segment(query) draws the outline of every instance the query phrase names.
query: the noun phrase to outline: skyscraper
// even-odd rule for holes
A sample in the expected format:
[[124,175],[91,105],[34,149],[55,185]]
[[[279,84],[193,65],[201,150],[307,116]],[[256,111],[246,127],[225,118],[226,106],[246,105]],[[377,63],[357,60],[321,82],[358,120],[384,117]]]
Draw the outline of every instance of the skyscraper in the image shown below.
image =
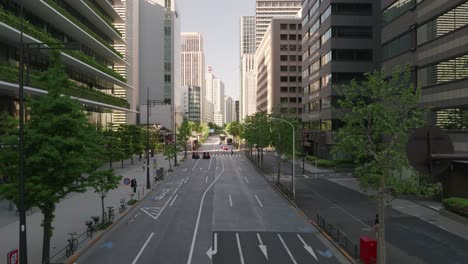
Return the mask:
[[213,82],[213,97],[214,119],[214,123],[219,126],[223,127],[225,123],[224,114],[224,107],[225,109],[224,100],[224,94],[225,89],[224,84],[220,79],[214,79]]
[[209,117],[209,115],[205,109],[207,108],[205,84],[205,61],[203,45],[203,39],[201,34],[196,32],[183,32],[181,35],[181,51],[180,55],[181,69],[181,86],[188,87],[195,86],[200,88],[200,122],[205,123],[212,121]]
[[255,113],[255,102],[256,98],[255,89],[256,89],[255,82],[254,65],[255,41],[255,16],[242,16],[240,19],[240,81],[240,115],[242,119],[249,115]]
[[256,0],[256,47],[258,47],[270,24],[272,17],[296,16],[301,9],[301,0]]

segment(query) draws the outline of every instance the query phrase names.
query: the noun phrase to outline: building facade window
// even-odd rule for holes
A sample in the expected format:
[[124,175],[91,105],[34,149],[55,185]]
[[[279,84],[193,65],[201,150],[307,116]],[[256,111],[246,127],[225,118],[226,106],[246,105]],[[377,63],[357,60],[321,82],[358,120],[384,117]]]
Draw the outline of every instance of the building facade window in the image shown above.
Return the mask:
[[322,56],[321,60],[321,64],[322,66],[328,63],[332,60],[332,52],[330,51],[328,52],[323,56]]
[[468,25],[468,2],[467,2],[453,9],[429,22],[418,27],[417,32],[417,44],[420,45],[437,38],[445,35],[464,26]]
[[465,106],[461,108],[438,109],[432,112],[434,125],[444,129],[451,130],[468,130],[468,110]]
[[367,49],[334,49],[336,50],[332,50],[332,55],[331,59],[338,61],[372,61],[373,57],[373,50]]
[[368,16],[372,15],[372,4],[362,3],[334,3],[330,6],[332,7],[332,11],[331,11],[333,15],[347,15],[364,16]]
[[397,1],[385,9],[382,13],[382,19],[384,24],[386,24],[392,21],[401,15],[412,9],[416,4],[416,0],[397,0]]
[[365,39],[372,38],[373,34],[372,33],[372,27],[370,26],[336,26],[332,28],[332,37],[337,38],[361,38]]
[[330,16],[332,12],[331,11],[332,7],[331,9],[331,4],[322,14],[320,18],[321,21],[323,22]]
[[331,38],[332,34],[332,30],[331,28],[325,32],[321,37],[321,45],[322,45]]
[[414,48],[414,32],[413,30],[403,34],[387,43],[383,45],[383,53],[382,55],[384,60],[388,59],[408,51]]
[[418,70],[418,85],[421,85],[422,87],[439,84],[447,82],[459,80],[468,78],[468,53],[466,55],[449,60],[438,63]]

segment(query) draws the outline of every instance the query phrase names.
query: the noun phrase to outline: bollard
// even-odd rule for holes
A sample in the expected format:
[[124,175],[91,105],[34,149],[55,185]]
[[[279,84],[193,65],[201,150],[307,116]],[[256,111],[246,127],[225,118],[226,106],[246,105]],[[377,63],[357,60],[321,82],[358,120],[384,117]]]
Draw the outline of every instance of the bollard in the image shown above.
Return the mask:
[[140,200],[140,191],[138,191],[138,197],[137,195],[138,198],[136,199]]

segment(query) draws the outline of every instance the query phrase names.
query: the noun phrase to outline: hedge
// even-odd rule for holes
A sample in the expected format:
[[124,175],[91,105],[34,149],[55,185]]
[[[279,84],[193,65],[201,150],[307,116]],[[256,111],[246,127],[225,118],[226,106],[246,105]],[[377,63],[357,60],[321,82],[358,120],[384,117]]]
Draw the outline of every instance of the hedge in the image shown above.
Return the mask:
[[452,197],[452,198],[445,199],[443,200],[443,204],[447,210],[451,212],[467,218],[468,218],[468,199],[460,198],[456,198]]
[[[85,88],[75,85],[71,81],[69,86],[64,92],[64,94],[94,101],[121,107],[129,109],[129,103],[125,99],[119,98],[109,94],[106,94],[100,91],[92,89]],[[0,64],[0,80],[13,83],[18,83],[19,69],[11,66]],[[30,86],[42,89],[47,90],[47,86],[41,78],[42,74],[36,71],[30,71]]]
[[[80,51],[74,50],[68,50],[64,48],[58,50],[69,55],[109,75],[121,81],[126,82],[126,78],[125,78],[113,70],[102,64],[96,61],[96,60]],[[45,43],[60,43],[62,42],[53,37],[48,33],[25,21],[24,26],[24,32],[30,36],[39,40]],[[14,28],[19,29],[20,27],[20,19],[16,16],[10,12],[4,9],[0,5],[0,21]]]

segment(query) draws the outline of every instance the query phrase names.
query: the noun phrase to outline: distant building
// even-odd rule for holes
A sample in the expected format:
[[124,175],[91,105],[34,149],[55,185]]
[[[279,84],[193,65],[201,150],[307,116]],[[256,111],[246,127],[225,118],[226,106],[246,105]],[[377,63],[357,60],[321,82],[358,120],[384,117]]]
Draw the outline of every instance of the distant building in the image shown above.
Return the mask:
[[273,18],[270,25],[264,37],[255,54],[257,85],[256,96],[256,107],[257,111],[264,111],[268,113],[276,113],[291,114],[300,117],[302,113],[302,91],[301,87],[302,79],[301,19],[292,17],[290,18]]
[[256,29],[255,24],[255,16],[242,16],[240,19],[240,79],[240,115],[243,119],[244,117],[255,113],[255,88],[256,90],[255,82],[254,55],[256,47],[255,38],[255,33]]
[[223,127],[225,123],[224,112],[224,93],[225,89],[224,84],[220,79],[214,79],[213,82],[213,97],[214,119],[214,123],[219,126]]
[[235,102],[235,121],[238,121],[239,123],[240,119],[240,102],[241,101],[237,100]]
[[229,96],[224,96],[224,121],[226,124],[231,122],[234,121],[233,118],[233,112],[234,108],[235,110],[233,102],[234,103],[233,99]]
[[188,100],[188,105],[186,115],[188,121],[190,121],[200,123],[201,121],[201,88],[197,86],[190,86],[188,87],[187,88]]

